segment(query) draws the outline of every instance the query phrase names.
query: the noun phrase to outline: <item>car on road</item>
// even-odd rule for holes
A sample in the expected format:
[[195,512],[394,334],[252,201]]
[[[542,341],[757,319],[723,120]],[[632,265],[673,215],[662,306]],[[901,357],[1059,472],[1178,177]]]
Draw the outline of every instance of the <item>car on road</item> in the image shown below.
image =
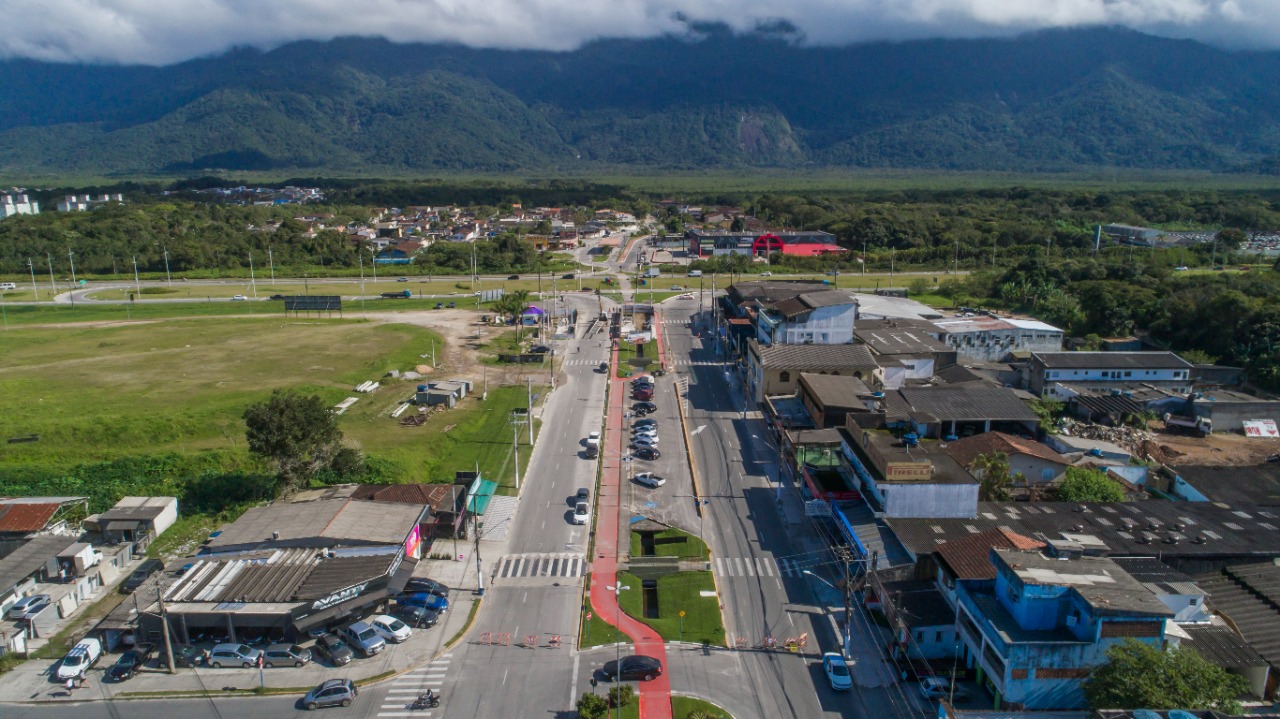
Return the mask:
[[509,280],[519,280],[520,276],[517,274],[512,274],[514,275],[510,275],[506,278]]
[[679,294],[678,299],[685,300],[690,300],[694,299],[694,295],[691,293],[684,293],[680,295]]
[[682,291],[684,290],[683,286],[679,285],[672,285],[669,290],[676,291]]
[[[338,635],[365,657],[371,657],[381,652],[386,647],[386,642],[371,625],[364,621],[357,621],[339,628]],[[415,596],[433,596],[424,594]]]
[[424,577],[415,577],[409,579],[402,591],[405,593],[412,593],[425,592],[437,595],[443,597],[449,597],[449,588],[438,581]]
[[237,294],[231,297],[231,301],[247,301],[248,298],[244,295]]
[[308,710],[314,710],[321,707],[337,706],[350,707],[358,693],[358,687],[349,679],[331,679],[325,681],[308,692],[302,699],[302,705]]
[[395,617],[387,615],[376,615],[367,622],[387,641],[394,643],[400,643],[412,637],[412,629],[401,620]]
[[437,623],[439,618],[439,613],[432,609],[421,607],[401,605],[396,607],[393,614],[414,628],[431,627]]
[[255,665],[262,654],[261,650],[253,648],[246,644],[228,643],[216,644],[210,652],[208,661],[212,667],[219,668],[226,666],[239,666],[247,668]]
[[599,447],[601,438],[601,431],[591,431],[585,441],[586,445],[590,447],[591,446]]
[[761,273],[760,272],[760,276],[767,277],[772,276],[772,273],[770,271],[766,271]]
[[415,593],[408,593],[399,595],[396,600],[399,604],[411,606],[419,606],[429,608],[441,613],[446,612],[450,606],[447,598],[424,592],[417,592]]
[[410,280],[406,277],[399,277],[396,282],[407,282]]
[[828,681],[832,689],[838,691],[845,691],[851,689],[852,683],[849,669],[842,655],[835,652],[824,653],[822,663]]
[[582,454],[585,459],[596,459],[599,455],[599,447],[592,445],[588,445],[584,450]]
[[286,295],[281,294],[274,294],[269,297],[269,300],[284,300]]
[[575,274],[572,272],[568,273],[566,273],[561,276],[561,280],[562,279],[570,280],[575,279]]
[[643,447],[635,450],[632,454],[636,457],[643,460],[650,461],[656,460],[661,457],[661,453],[656,448],[650,447]]
[[585,502],[589,500],[590,494],[590,488],[582,487],[577,490],[575,495],[576,501]]
[[287,666],[302,667],[312,661],[312,650],[288,643],[281,643],[268,646],[264,651],[264,663],[266,667],[280,667]]
[[572,520],[574,524],[581,525],[587,524],[590,520],[590,508],[588,503],[584,502],[577,502],[573,511]]
[[128,594],[135,591],[153,575],[163,570],[163,564],[160,560],[152,559],[148,559],[141,563],[131,574],[127,580],[120,585],[120,592]]
[[137,670],[146,664],[151,658],[156,648],[154,644],[142,643],[144,644],[135,644],[134,648],[123,653],[108,671],[107,675],[112,681],[122,682],[131,678],[136,674]]
[[616,677],[621,680],[637,680],[650,681],[663,674],[663,668],[660,660],[644,655],[628,655],[620,659],[607,662],[602,669],[602,674],[607,681],[612,681]]
[[967,701],[970,697],[968,690],[958,685],[953,686],[951,681],[944,677],[923,677],[919,684],[921,695],[928,700],[948,699],[958,702]]
[[1174,267],[1175,271],[1188,271],[1190,267],[1184,266],[1176,266],[1178,267]]
[[597,366],[597,371],[603,373],[608,373],[608,362],[602,362]]
[[9,619],[18,620],[29,620],[37,615],[51,604],[52,598],[50,594],[36,594],[25,597],[9,608],[7,615]]
[[664,485],[666,481],[664,477],[651,472],[643,472],[635,475],[634,480],[640,484],[655,489]]
[[337,636],[331,633],[326,633],[317,638],[313,648],[315,653],[323,657],[335,666],[342,666],[349,663],[355,657],[351,648]]

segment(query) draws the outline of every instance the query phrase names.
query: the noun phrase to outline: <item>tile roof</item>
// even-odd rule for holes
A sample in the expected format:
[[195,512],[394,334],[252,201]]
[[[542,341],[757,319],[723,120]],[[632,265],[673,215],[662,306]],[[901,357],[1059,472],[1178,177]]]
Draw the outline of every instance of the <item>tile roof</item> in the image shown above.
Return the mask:
[[430,484],[359,485],[350,497],[354,499],[430,506],[433,512],[446,511],[454,512],[458,504],[458,495],[466,493],[466,487],[456,484]]
[[1167,351],[1141,352],[1123,352],[1090,351],[1086,352],[1032,352],[1032,359],[1051,369],[1191,369],[1192,365],[1175,354]]
[[1032,422],[1037,421],[1035,413],[1011,389],[1000,387],[971,383],[967,384],[908,388],[902,388],[898,392],[911,408],[911,412],[922,412],[930,414],[943,421],[996,420]]
[[759,357],[763,367],[791,370],[816,370],[839,371],[863,369],[872,370],[878,367],[866,345],[856,344],[776,344],[762,347],[752,338],[749,342],[751,351]]
[[62,505],[56,502],[50,503],[26,503],[0,504],[0,532],[9,533],[24,533],[37,532],[45,528],[48,523],[57,512]]
[[967,437],[948,443],[946,450],[948,454],[964,467],[969,468],[979,456],[996,452],[1001,452],[1008,456],[1020,454],[1027,455],[1062,465],[1070,465],[1070,460],[1042,443],[1001,432],[992,431]]
[[969,580],[995,579],[996,571],[989,555],[991,548],[1005,548],[1031,550],[1043,548],[1046,543],[1016,533],[1003,527],[951,540],[937,547],[937,552],[951,569],[958,579]]

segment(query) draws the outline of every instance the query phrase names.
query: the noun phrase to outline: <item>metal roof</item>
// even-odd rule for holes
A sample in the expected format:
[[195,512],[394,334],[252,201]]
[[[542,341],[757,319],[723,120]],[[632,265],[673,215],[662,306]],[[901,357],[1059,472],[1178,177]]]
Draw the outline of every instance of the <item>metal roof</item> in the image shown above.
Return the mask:
[[1248,642],[1227,626],[1186,624],[1180,626],[1192,639],[1181,643],[1182,647],[1190,647],[1207,660],[1224,668],[1237,669],[1265,666],[1267,662]]
[[1173,468],[1179,476],[1211,501],[1230,505],[1246,507],[1250,506],[1267,507],[1280,506],[1280,465],[1268,463],[1254,466],[1229,466],[1225,467],[1184,465]]
[[1025,422],[1037,422],[1036,414],[1011,389],[976,383],[908,388],[903,388],[897,391],[910,407],[912,412],[928,412],[943,421],[994,420]]
[[1280,611],[1274,601],[1274,596],[1256,594],[1250,580],[1256,569],[1271,573],[1280,572],[1280,568],[1267,564],[1228,567],[1221,573],[1198,577],[1197,582],[1209,596],[1209,605],[1217,612],[1225,616],[1242,633],[1249,645],[1274,666],[1280,666]]
[[954,352],[953,348],[934,338],[931,334],[914,328],[894,327],[876,329],[855,329],[855,336],[874,350],[879,355],[925,354],[943,352]]
[[48,523],[63,505],[57,502],[43,502],[41,503],[10,503],[0,504],[0,532],[7,533],[24,533],[37,532],[45,528]]
[[809,394],[826,408],[838,407],[843,408],[865,408],[862,396],[868,396],[872,393],[862,380],[852,376],[806,373],[800,373],[799,381],[802,387],[807,388]]
[[748,344],[752,352],[760,358],[761,365],[766,368],[798,371],[809,370],[850,371],[862,369],[873,370],[878,366],[867,347],[859,344],[780,344],[761,346],[755,339],[751,339]]
[[1154,593],[1134,578],[1113,560],[1104,557],[1082,556],[1064,560],[1058,557],[1047,556],[1039,551],[997,548],[993,550],[997,561],[1003,562],[1023,584],[1068,587],[1072,589],[1099,614],[1172,617],[1175,613],[1158,599]]
[[6,591],[22,582],[45,566],[50,560],[55,558],[68,547],[76,543],[76,538],[67,536],[53,535],[40,535],[27,541],[0,560],[0,591]]
[[213,550],[244,546],[280,547],[291,546],[327,546],[389,544],[403,542],[422,514],[423,506],[392,503],[377,503],[344,499],[322,499],[305,502],[278,502],[269,506],[251,508],[207,545]]
[[1033,352],[1031,358],[1049,369],[1191,369],[1192,365],[1172,352],[1162,351],[1135,351],[1131,352],[1084,351],[1080,352]]

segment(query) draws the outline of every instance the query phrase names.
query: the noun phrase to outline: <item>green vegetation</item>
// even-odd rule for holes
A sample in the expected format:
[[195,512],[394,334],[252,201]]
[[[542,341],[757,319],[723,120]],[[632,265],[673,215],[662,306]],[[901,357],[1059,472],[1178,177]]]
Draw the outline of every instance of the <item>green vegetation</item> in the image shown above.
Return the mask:
[[1008,501],[1011,497],[1011,489],[1015,480],[1023,480],[1021,473],[1013,474],[1006,454],[998,451],[977,456],[969,468],[980,478],[980,493],[983,501]]
[[1067,502],[1124,502],[1125,494],[1123,486],[1106,476],[1102,471],[1080,467],[1067,467],[1065,478],[1059,484],[1057,492],[1059,500]]
[[733,719],[731,715],[724,709],[707,701],[691,697],[672,696],[672,714],[675,719]]
[[[672,556],[690,559],[709,559],[709,552],[704,542],[698,537],[675,528],[654,534],[654,549],[653,556]],[[630,551],[633,557],[645,556],[642,545],[640,532],[631,532]]]
[[618,360],[618,377],[628,377],[638,373],[642,370],[648,370],[659,362],[657,342],[634,343],[625,341],[619,341]]
[[1168,650],[1127,638],[1123,643],[1111,647],[1107,652],[1108,662],[1093,670],[1085,685],[1085,696],[1090,706],[1096,709],[1128,709],[1143,708],[1156,710],[1179,709],[1191,710],[1210,709],[1232,715],[1240,713],[1239,698],[1250,690],[1247,681],[1206,660],[1193,649],[1185,647]]
[[576,708],[578,716],[582,719],[604,719],[609,713],[610,704],[609,700],[604,697],[589,692],[584,694],[576,701]]
[[[618,582],[631,588],[618,594],[622,610],[637,620],[649,625],[667,641],[706,642],[717,645],[725,645],[725,633],[717,595],[701,596],[700,592],[715,592],[715,584],[711,572],[697,571],[693,572],[680,572],[659,578],[657,586],[658,602],[658,618],[649,619],[644,616],[642,583],[641,578],[628,572],[619,572]],[[686,613],[682,621],[678,613],[682,610]]]

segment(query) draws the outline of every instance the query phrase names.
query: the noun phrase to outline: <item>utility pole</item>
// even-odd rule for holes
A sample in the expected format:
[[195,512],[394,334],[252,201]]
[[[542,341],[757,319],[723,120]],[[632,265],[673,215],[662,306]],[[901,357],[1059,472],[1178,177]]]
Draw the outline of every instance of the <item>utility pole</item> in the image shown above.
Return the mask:
[[518,440],[519,436],[519,422],[516,421],[513,414],[512,422],[513,430],[513,445],[515,461],[514,466],[515,488],[518,492],[520,488],[519,463],[519,444]]
[[135,278],[135,289],[139,297],[140,295],[140,283],[137,264],[136,259],[136,254],[132,258],[132,262],[134,270]]
[[71,277],[73,289],[77,285],[77,281],[75,273],[73,253],[69,247],[68,252],[70,267]]
[[528,424],[529,444],[532,446],[534,442],[533,428],[532,423],[532,404],[533,400],[531,388],[531,377],[527,377],[527,393],[528,403],[527,416]]
[[56,282],[52,262],[51,253],[47,253],[47,257],[51,283],[51,298],[56,296]]
[[172,286],[172,283],[170,270],[169,259],[167,251],[167,246],[162,246],[163,252],[166,271],[166,275],[167,285]]
[[862,274],[865,278],[867,267],[868,258],[867,255],[867,241],[865,236],[863,240],[862,267]]
[[[274,275],[273,251],[270,246],[268,250],[270,273],[271,283],[274,288],[274,284],[275,286]],[[358,255],[362,261],[362,255]]]
[[257,298],[256,289],[256,280],[253,261],[252,252],[248,253],[248,258],[250,267],[251,277],[251,286],[254,297]]
[[376,250],[371,247],[372,268],[373,276],[373,280],[376,286],[377,281],[376,266]]
[[176,673],[176,669],[168,620],[163,598],[162,587],[157,583],[156,591],[159,604],[163,638],[165,645],[166,660],[168,668],[168,673],[172,674]]
[[484,588],[482,566],[479,541],[480,537],[478,527],[478,521],[474,512],[472,513],[473,523],[474,548],[477,570],[477,595],[483,597],[485,590]]
[[31,274],[31,278],[33,286],[33,292],[34,300],[37,301],[39,300],[38,293],[38,286],[35,279],[33,262],[30,257],[28,260],[29,270]]
[[958,239],[957,237],[955,244],[954,274],[958,275],[958,267],[959,245]]

